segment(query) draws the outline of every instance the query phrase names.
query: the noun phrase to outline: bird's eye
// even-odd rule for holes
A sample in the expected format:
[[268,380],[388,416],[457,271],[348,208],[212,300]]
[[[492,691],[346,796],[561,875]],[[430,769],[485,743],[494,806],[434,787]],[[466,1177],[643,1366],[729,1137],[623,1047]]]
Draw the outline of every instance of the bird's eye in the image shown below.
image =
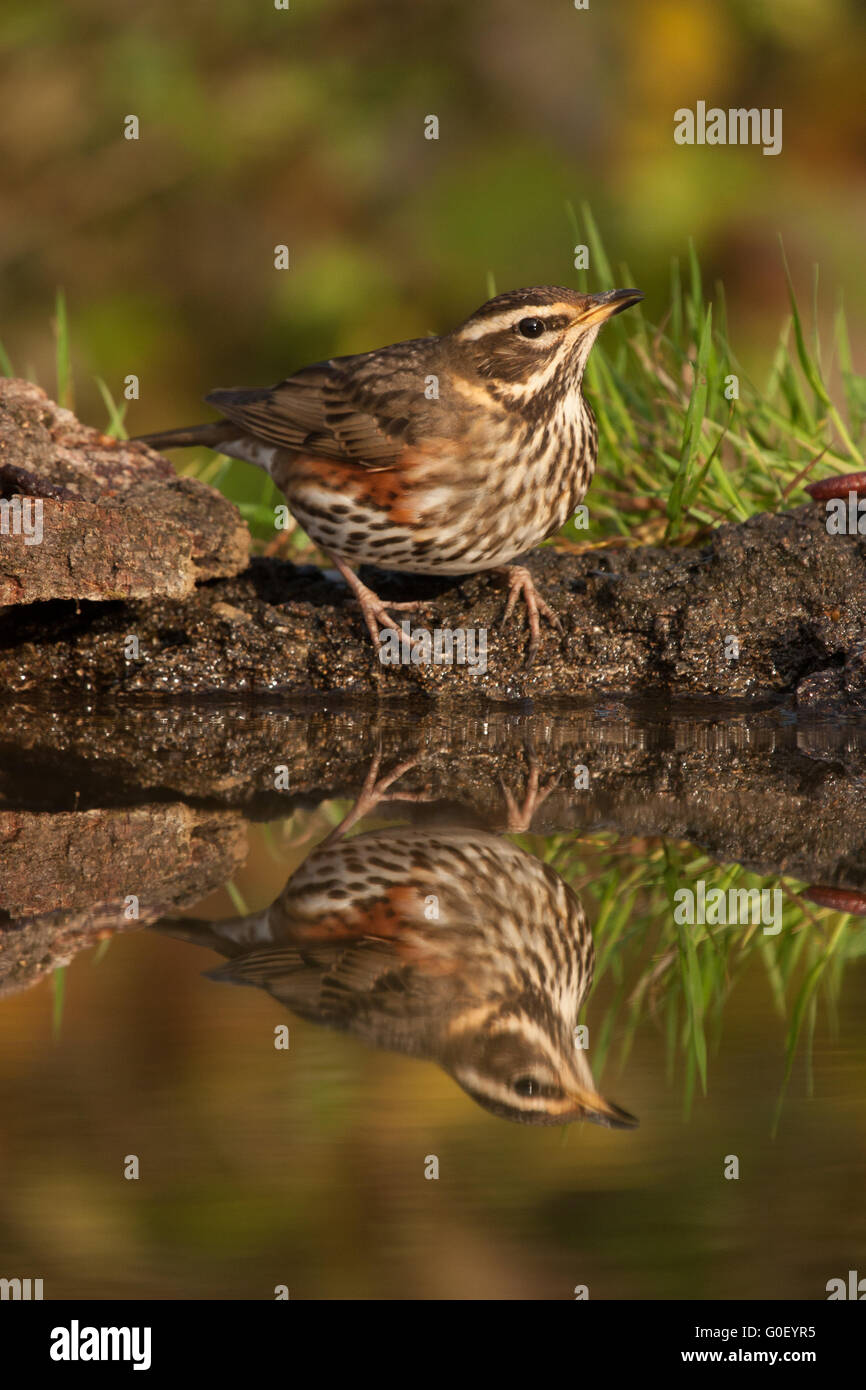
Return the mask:
[[526,317],[519,321],[518,325],[518,330],[522,336],[532,339],[538,338],[545,330],[545,324],[542,319],[535,317]]
[[539,1084],[535,1077],[528,1075],[517,1078],[513,1083],[513,1090],[519,1095],[523,1097],[530,1097],[536,1094],[539,1089]]

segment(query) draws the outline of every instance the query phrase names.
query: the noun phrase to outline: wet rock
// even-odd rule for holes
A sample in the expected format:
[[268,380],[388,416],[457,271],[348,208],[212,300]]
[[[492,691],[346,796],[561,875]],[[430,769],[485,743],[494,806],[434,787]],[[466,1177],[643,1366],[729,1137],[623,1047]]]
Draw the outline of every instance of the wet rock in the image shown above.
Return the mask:
[[249,534],[235,507],[214,490],[192,479],[179,478],[167,461],[144,446],[111,439],[81,424],[70,411],[59,408],[31,383],[0,379],[0,605],[17,605],[53,599],[97,600],[142,599],[160,594],[178,598],[191,594],[197,581],[236,574],[247,566]]
[[835,664],[806,677],[798,684],[796,695],[798,707],[805,710],[827,713],[843,708],[853,711],[866,710],[866,641],[854,642]]
[[245,824],[235,813],[198,810],[177,802],[120,809],[98,808],[54,814],[0,808],[0,995],[29,987],[85,949],[117,932],[135,929],[197,902],[212,889],[222,886],[243,860],[246,848]]

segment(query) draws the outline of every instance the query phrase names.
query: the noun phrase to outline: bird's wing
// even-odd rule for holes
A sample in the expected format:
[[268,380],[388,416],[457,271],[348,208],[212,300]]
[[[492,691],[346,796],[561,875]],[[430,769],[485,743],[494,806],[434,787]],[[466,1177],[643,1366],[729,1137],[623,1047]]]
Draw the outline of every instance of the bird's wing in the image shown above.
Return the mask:
[[400,1020],[410,1023],[419,1010],[423,1011],[436,992],[437,976],[429,980],[417,961],[408,961],[398,941],[363,936],[352,941],[299,947],[282,945],[252,950],[208,972],[208,977],[219,981],[257,986],[305,1017],[337,1027],[349,1027],[359,1011],[373,1011],[392,1033]]
[[218,390],[207,395],[206,401],[258,440],[278,446],[374,468],[390,467],[411,439],[410,416],[419,401],[423,403],[425,373],[430,371],[431,340],[419,340],[352,357],[336,358],[303,369],[272,388],[248,390]]

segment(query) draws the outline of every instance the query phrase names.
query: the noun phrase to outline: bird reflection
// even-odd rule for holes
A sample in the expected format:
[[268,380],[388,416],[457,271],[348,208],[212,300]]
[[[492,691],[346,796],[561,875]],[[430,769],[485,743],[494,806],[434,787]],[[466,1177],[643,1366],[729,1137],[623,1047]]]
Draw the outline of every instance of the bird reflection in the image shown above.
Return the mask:
[[343,825],[311,853],[272,906],[262,913],[215,923],[173,922],[171,933],[221,952],[227,962],[208,974],[217,981],[257,986],[305,1019],[347,1032],[369,1044],[438,1063],[483,1108],[504,1119],[533,1124],[560,1124],[584,1119],[611,1127],[633,1127],[638,1121],[599,1094],[593,1082],[586,1049],[577,1045],[578,1011],[591,983],[594,961],[592,938],[582,906],[574,893],[552,869],[509,841],[482,830],[439,826],[379,829],[347,838],[344,832],[364,808],[363,799]]

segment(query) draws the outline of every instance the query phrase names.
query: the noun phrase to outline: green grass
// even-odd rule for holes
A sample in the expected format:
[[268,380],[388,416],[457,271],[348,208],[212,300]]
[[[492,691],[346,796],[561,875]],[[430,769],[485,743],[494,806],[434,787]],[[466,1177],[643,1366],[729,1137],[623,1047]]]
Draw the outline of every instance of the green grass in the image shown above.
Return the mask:
[[74,405],[74,397],[71,366],[70,341],[69,326],[65,295],[62,289],[57,291],[54,324],[56,347],[56,399],[58,404],[65,408],[72,409]]
[[59,1042],[61,1038],[66,988],[66,966],[56,968],[52,976],[52,1036],[55,1042]]
[[[660,323],[651,323],[639,304],[611,321],[589,360],[585,388],[598,420],[600,441],[599,470],[588,497],[593,542],[619,536],[632,543],[686,542],[720,522],[742,520],[758,511],[779,509],[806,500],[797,490],[801,482],[863,467],[866,379],[853,369],[844,305],[837,306],[829,352],[820,341],[817,326],[817,271],[815,275],[811,329],[807,329],[782,250],[778,271],[787,281],[790,311],[781,325],[767,381],[755,382],[746,372],[729,337],[723,291],[717,287],[714,303],[707,300],[695,247],[689,245],[685,269],[677,258],[671,264],[669,303]],[[624,264],[614,274],[589,208],[583,205],[579,219],[569,204],[567,211],[575,242],[588,245],[593,273],[578,272],[580,288],[597,291],[640,282]],[[842,402],[835,401],[827,383],[835,369],[841,383]],[[584,544],[588,533],[568,527],[565,536]],[[729,377],[737,377],[738,399],[727,399],[732,387]]]
[[119,405],[116,403],[106,383],[100,378],[96,378],[96,383],[108,413],[108,422],[104,431],[110,437],[122,439],[129,438],[124,422],[128,402]]
[[239,916],[244,916],[249,913],[249,909],[240,891],[233,881],[228,881],[225,886],[228,894]]
[[[656,840],[636,844],[610,833],[583,840],[564,834],[542,838],[529,835],[517,837],[524,848],[544,859],[578,893],[593,929],[597,963],[588,1009],[593,1028],[593,1073],[598,1083],[606,1066],[625,1064],[639,1026],[655,1026],[666,1038],[668,1082],[681,1085],[684,1105],[688,1110],[696,1092],[708,1093],[713,1059],[721,1044],[725,1007],[745,974],[756,967],[765,978],[767,1007],[778,1019],[779,1087],[774,1123],[779,1124],[783,1101],[799,1055],[807,1090],[811,1087],[811,1056],[815,1029],[821,1007],[832,1029],[846,964],[866,951],[866,921],[815,906],[799,897],[800,885],[784,878],[756,876],[737,865],[720,866],[692,845]],[[674,893],[701,878],[709,888],[782,889],[781,932],[766,936],[760,926],[678,926],[674,919]],[[601,1016],[591,1002],[603,981],[610,1000]]]

